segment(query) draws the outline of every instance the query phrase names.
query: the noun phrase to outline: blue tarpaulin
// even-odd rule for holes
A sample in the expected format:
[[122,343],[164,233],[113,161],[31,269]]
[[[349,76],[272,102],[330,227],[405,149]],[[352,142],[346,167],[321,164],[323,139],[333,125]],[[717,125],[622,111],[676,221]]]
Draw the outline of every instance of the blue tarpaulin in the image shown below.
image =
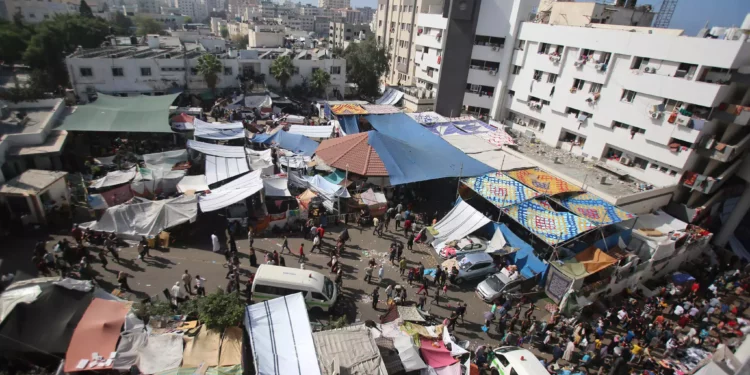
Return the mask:
[[346,135],[356,134],[360,132],[357,119],[358,115],[352,115],[348,116],[337,116],[341,126]]
[[627,229],[612,235],[608,236],[610,237],[600,239],[593,244],[594,245],[584,242],[577,242],[570,250],[577,254],[586,249],[593,246],[603,251],[607,252],[611,249],[619,245],[619,239],[621,238],[626,245],[630,243],[632,236],[632,229]]
[[268,145],[275,144],[284,149],[294,152],[295,154],[307,156],[312,156],[319,145],[318,143],[309,138],[302,135],[289,133],[282,130],[272,135],[266,134],[257,134],[253,137],[252,142],[266,144]]
[[512,255],[512,260],[524,277],[530,278],[537,274],[541,274],[539,281],[541,285],[546,275],[549,266],[543,262],[534,254],[532,246],[521,239],[504,224],[494,223],[495,227],[499,229],[505,238],[509,246],[515,248],[521,249]]
[[331,108],[328,103],[325,103],[324,106],[324,114],[326,118],[332,119],[333,117],[333,116]]
[[481,175],[494,171],[494,169],[468,156],[425,128],[404,113],[383,115],[367,115],[366,118],[376,131],[370,131],[368,143],[375,149],[388,171],[391,184],[396,185],[448,177],[469,177]]

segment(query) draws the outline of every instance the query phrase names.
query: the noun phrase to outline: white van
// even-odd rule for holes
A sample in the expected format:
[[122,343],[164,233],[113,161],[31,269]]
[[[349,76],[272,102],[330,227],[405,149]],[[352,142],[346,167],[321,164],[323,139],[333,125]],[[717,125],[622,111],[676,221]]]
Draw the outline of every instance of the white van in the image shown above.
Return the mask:
[[319,308],[326,310],[330,309],[335,303],[339,293],[338,288],[332,280],[319,272],[264,264],[259,267],[255,276],[252,287],[253,301],[262,301],[301,292],[305,299],[308,309]]
[[509,375],[531,375],[548,374],[547,369],[533,353],[528,350],[522,348],[510,346],[494,349],[495,358],[493,358],[490,364],[490,368],[496,368],[500,374]]

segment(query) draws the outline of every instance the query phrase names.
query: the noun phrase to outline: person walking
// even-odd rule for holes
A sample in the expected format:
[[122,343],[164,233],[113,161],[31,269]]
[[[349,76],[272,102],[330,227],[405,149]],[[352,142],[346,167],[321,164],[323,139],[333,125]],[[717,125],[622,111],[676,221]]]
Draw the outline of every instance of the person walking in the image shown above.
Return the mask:
[[211,235],[212,251],[216,253],[220,252],[221,250],[221,248],[218,236],[217,237],[216,232],[213,232]]
[[318,233],[318,226],[317,228],[313,222],[310,228],[310,240],[313,240]]
[[254,231],[252,226],[248,226],[248,237],[249,247],[252,248],[253,248],[254,244]]
[[251,268],[252,267],[258,267],[257,258],[255,251],[253,247],[250,247],[249,254],[249,259]]
[[459,302],[458,306],[456,309],[457,316],[461,318],[463,324],[464,322],[464,317],[466,312],[467,306],[466,302],[462,303]]
[[423,278],[421,287],[420,288],[416,293],[416,294],[420,294],[423,290],[425,295],[429,295],[428,290],[427,280]]
[[385,290],[386,295],[387,299],[386,300],[388,303],[393,297],[393,285],[388,285]]
[[380,222],[379,218],[377,217],[373,217],[373,235],[377,235],[378,233],[378,229]]
[[455,311],[453,312],[452,312],[449,318],[449,320],[448,329],[452,331],[456,328],[455,327],[458,317],[458,315],[456,311]]
[[300,243],[299,254],[298,263],[302,263],[306,260],[304,252],[304,243],[302,243],[301,245]]
[[365,269],[365,273],[364,282],[365,280],[368,284],[371,283],[371,280],[374,268],[372,265],[367,265],[369,266]]
[[[386,212],[386,213],[384,216],[384,226],[383,226],[385,231],[388,232],[389,225],[391,220],[391,218],[390,214]],[[383,229],[381,229],[381,234],[382,236]]]
[[205,297],[205,287],[204,287],[206,279],[202,278],[200,275],[196,275],[195,278],[196,288],[196,292],[197,296],[201,297]]
[[397,259],[400,261],[402,259],[403,251],[404,247],[403,242],[399,241],[396,243],[397,253]]
[[310,253],[313,253],[317,247],[319,253],[321,251],[320,248],[320,237],[316,235],[316,236],[313,237],[313,244],[310,250]]
[[378,270],[378,282],[382,282],[382,281],[384,277],[384,268],[382,264],[381,264]]
[[128,282],[128,274],[121,270],[118,274],[117,280],[119,284],[120,289],[125,291],[132,292],[132,289],[129,287]]
[[407,266],[406,259],[407,258],[402,258],[399,262],[400,275],[403,277]]
[[189,272],[188,270],[185,270],[183,275],[182,275],[181,279],[188,294],[188,295],[192,295],[192,293],[193,295],[191,283],[192,285],[192,277]]
[[403,215],[401,213],[397,213],[395,216],[395,230],[399,230],[401,227],[401,223],[403,219]]
[[439,306],[440,298],[440,288],[437,288],[435,292],[433,302],[434,304]]
[[409,268],[409,270],[407,276],[407,280],[409,285],[411,286],[413,282],[414,278],[415,271],[414,268]]
[[568,363],[572,363],[572,356],[575,349],[575,345],[573,341],[569,339],[562,357],[562,359],[568,362]]
[[426,294],[422,294],[424,295],[419,295],[418,300],[417,306],[420,310],[424,310],[424,306],[426,302],[427,297]]
[[283,253],[285,249],[291,254],[292,254],[292,252],[288,244],[288,239],[286,235],[284,235],[283,240],[281,252],[283,255]]
[[[107,269],[108,261],[105,256],[104,250],[103,249],[98,252],[98,258],[99,258],[102,265],[102,268],[106,270]],[[49,266],[50,262],[47,262],[48,267],[52,269],[54,269],[54,258],[52,258],[52,267]],[[45,253],[45,259],[47,258],[47,254],[51,256],[51,253],[47,253],[46,255]]]
[[389,255],[389,260],[393,266],[396,259],[396,255],[397,251],[396,247],[394,243],[392,243],[390,248]]
[[377,309],[377,305],[379,300],[379,287],[376,287],[372,293],[371,298],[372,296],[372,305],[373,309]]

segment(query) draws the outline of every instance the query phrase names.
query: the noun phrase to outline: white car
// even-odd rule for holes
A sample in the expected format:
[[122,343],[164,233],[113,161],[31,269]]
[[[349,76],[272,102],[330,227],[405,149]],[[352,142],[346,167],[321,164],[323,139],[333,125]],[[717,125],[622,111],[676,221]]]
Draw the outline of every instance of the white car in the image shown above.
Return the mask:
[[455,257],[458,255],[476,252],[485,251],[488,247],[489,242],[482,238],[475,236],[468,236],[456,242],[455,246],[446,246],[441,249],[439,253],[442,259],[450,259]]
[[495,358],[493,358],[490,364],[490,368],[496,368],[500,374],[511,375],[531,375],[548,374],[547,369],[533,353],[528,350],[522,348],[510,346],[494,349]]

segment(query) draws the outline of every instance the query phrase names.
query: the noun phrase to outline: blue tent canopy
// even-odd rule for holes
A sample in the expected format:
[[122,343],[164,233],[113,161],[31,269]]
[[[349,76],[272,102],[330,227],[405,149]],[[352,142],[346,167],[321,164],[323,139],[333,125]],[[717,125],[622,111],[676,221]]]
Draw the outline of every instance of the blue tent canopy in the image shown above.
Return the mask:
[[494,169],[468,156],[425,128],[404,113],[383,115],[367,115],[366,118],[376,131],[369,131],[368,143],[374,148],[383,162],[389,174],[391,184],[396,185],[448,177],[466,177],[482,175],[494,171]]
[[256,134],[252,140],[255,143],[260,143],[268,145],[275,144],[282,148],[293,152],[300,155],[309,156],[313,155],[319,144],[308,137],[302,135],[289,133],[282,130],[272,135],[266,134]]
[[359,129],[358,121],[357,119],[358,115],[352,115],[348,116],[337,116],[341,126],[347,135],[356,134],[360,132]]
[[504,224],[494,223],[495,227],[499,229],[505,238],[509,246],[521,249],[513,254],[513,263],[516,265],[523,276],[529,278],[534,277],[535,274],[541,274],[540,283],[542,283],[546,275],[549,266],[543,262],[534,254],[532,246],[524,241],[514,233]]

